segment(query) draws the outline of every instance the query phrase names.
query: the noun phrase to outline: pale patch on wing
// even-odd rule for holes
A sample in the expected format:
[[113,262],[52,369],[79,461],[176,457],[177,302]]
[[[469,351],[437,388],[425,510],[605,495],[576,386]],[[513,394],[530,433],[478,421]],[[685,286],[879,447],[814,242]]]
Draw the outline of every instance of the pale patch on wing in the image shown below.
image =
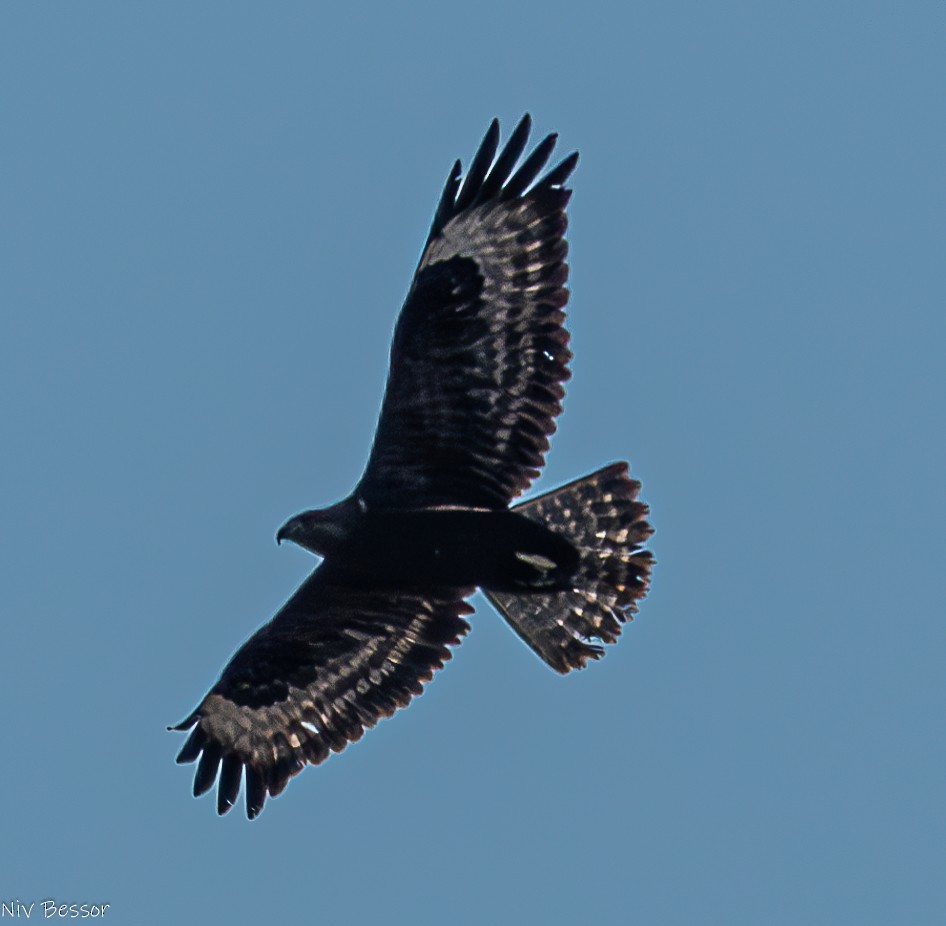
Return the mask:
[[517,559],[528,564],[541,571],[549,571],[555,569],[557,564],[552,560],[540,554],[517,551],[514,555]]

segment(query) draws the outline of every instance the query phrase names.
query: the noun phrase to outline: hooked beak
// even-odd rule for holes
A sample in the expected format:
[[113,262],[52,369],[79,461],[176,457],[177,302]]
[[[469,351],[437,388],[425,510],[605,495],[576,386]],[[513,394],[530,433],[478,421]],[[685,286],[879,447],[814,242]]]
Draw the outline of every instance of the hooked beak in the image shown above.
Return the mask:
[[299,520],[296,516],[285,523],[278,531],[276,535],[276,540],[278,546],[285,540],[292,541]]

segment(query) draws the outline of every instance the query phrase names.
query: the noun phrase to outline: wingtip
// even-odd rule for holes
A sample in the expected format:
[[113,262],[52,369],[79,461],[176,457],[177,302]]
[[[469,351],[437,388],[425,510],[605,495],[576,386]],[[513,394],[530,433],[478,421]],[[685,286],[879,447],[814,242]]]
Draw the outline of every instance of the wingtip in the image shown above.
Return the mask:
[[569,178],[574,171],[579,161],[579,151],[574,151],[569,155],[557,166],[541,181],[540,185],[561,187]]
[[555,146],[558,137],[557,133],[551,133],[542,139],[532,152],[502,187],[502,200],[511,200],[523,195],[533,183],[547,162]]
[[267,790],[261,774],[248,764],[245,773],[245,812],[248,820],[254,820],[259,816],[266,802]]
[[199,718],[198,712],[194,711],[184,720],[175,725],[170,725],[166,726],[166,731],[171,732],[186,732],[196,723]]

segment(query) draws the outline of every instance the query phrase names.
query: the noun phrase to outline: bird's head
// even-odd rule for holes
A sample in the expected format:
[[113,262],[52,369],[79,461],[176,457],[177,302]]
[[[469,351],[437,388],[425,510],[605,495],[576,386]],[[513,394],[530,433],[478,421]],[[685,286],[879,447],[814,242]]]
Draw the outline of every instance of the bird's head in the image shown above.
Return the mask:
[[335,553],[349,539],[354,524],[352,506],[346,501],[328,508],[306,511],[288,520],[277,532],[276,540],[279,545],[285,540],[292,542],[315,554],[325,557]]

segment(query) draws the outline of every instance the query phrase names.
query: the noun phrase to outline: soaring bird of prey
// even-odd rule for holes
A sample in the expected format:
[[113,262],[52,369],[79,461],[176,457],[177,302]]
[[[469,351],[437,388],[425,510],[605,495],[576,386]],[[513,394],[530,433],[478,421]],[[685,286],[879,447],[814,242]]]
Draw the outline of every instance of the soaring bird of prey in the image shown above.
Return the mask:
[[509,507],[539,474],[559,414],[571,356],[563,309],[567,303],[566,182],[578,162],[576,151],[540,178],[557,139],[550,134],[525,158],[531,120],[525,115],[498,154],[499,124],[493,120],[462,181],[459,160],[448,177],[394,334],[384,400],[366,470],[351,496],[329,508],[304,512],[288,521],[276,534],[322,557],[321,563],[275,616],[240,647],[202,703],[174,730],[191,731],[176,761],[199,761],[194,780],[194,796],[210,791],[218,777],[217,810],[221,815],[233,807],[244,776],[246,811],[251,820],[308,763],[317,764],[362,736],[364,729],[409,703],[468,631],[469,597],[478,587],[523,640],[552,668],[563,674],[601,656],[647,591],[653,557],[642,547],[652,531],[626,463],[618,463],[536,498]]

